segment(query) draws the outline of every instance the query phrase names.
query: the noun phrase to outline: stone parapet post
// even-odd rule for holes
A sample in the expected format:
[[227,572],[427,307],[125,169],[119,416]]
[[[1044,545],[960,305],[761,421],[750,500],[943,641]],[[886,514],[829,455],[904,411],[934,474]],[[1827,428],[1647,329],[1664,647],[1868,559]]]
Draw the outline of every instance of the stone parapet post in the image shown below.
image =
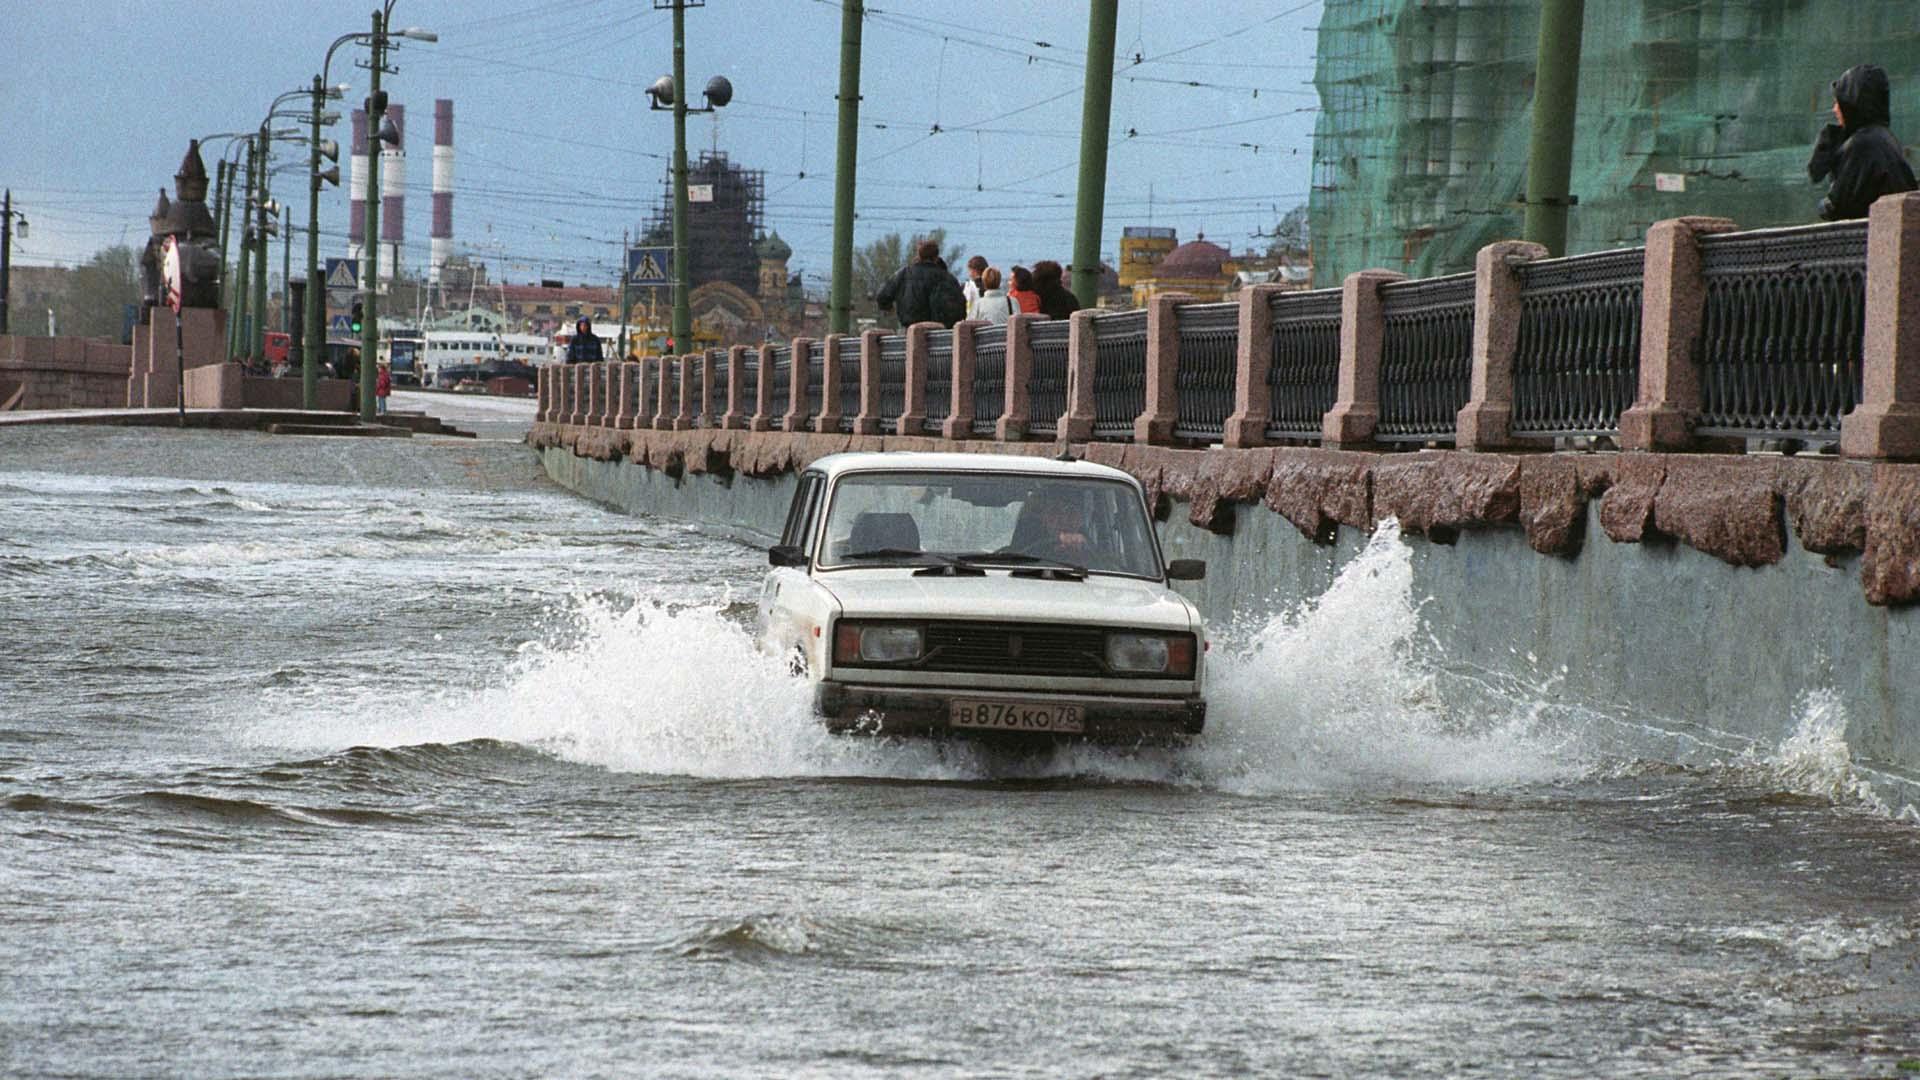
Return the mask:
[[991,324],[973,320],[962,320],[953,327],[952,367],[949,417],[942,423],[941,434],[948,439],[971,439],[975,409],[973,385],[976,365],[975,335],[979,327]]
[[837,432],[842,415],[840,407],[842,393],[841,350],[850,340],[847,335],[830,334],[825,338],[821,393],[821,406],[814,419],[814,430],[821,432]]
[[1456,447],[1462,450],[1492,450],[1517,444],[1510,434],[1513,406],[1513,377],[1521,317],[1521,281],[1518,266],[1550,254],[1544,245],[1522,241],[1501,241],[1482,247],[1476,257],[1475,305],[1470,399],[1456,417]]
[[903,413],[897,419],[896,431],[902,435],[918,435],[923,433],[929,344],[929,336],[932,331],[943,328],[939,322],[919,322],[905,328],[906,348],[904,370],[905,388]]
[[[700,396],[701,408],[701,426],[709,428],[721,427],[721,417],[725,409],[725,402],[718,403],[714,402],[714,388],[716,377],[716,360],[711,350],[701,354],[702,358],[699,369],[698,387],[697,391]],[[717,363],[725,364],[724,360]]]
[[572,425],[583,425],[588,414],[587,387],[585,376],[585,364],[569,364],[567,368],[569,407],[568,423]]
[[544,366],[536,369],[536,384],[537,398],[536,421],[545,422],[549,421],[552,394],[551,385],[551,366]]
[[677,411],[673,419],[672,430],[683,431],[693,428],[696,363],[699,354],[682,354],[673,366],[673,375],[677,382]]
[[1144,410],[1135,422],[1135,442],[1160,445],[1172,443],[1178,412],[1179,304],[1194,302],[1190,294],[1169,292],[1150,297],[1148,304],[1147,348],[1145,365],[1146,401]]
[[[747,425],[748,430],[758,432],[771,430],[774,413],[773,390],[773,362],[774,344],[764,343],[758,347],[756,389],[754,408]],[[783,401],[781,408],[786,408]]]
[[652,427],[657,430],[672,430],[675,411],[672,407],[671,399],[677,384],[673,381],[671,356],[660,356],[652,359],[656,369],[652,381],[655,388],[655,395]]
[[1620,416],[1621,448],[1628,450],[1685,450],[1692,444],[1692,427],[1701,407],[1700,375],[1693,355],[1703,319],[1705,287],[1701,272],[1700,235],[1732,231],[1737,227],[1727,218],[1685,217],[1656,222],[1648,232],[1645,254],[1639,384],[1636,403]]
[[657,379],[656,372],[657,358],[643,357],[635,363],[634,378],[636,382],[634,428],[647,429],[652,427],[657,407]]
[[612,365],[604,360],[590,365],[590,405],[588,422],[589,426],[606,426],[609,415],[609,384]]
[[853,424],[853,433],[860,435],[876,435],[881,433],[880,398],[881,341],[887,335],[884,330],[870,329],[863,332],[860,339],[860,392],[861,410]]
[[746,400],[743,385],[746,357],[749,350],[748,346],[737,345],[727,348],[727,399],[724,412],[718,426],[725,429],[741,429],[746,427],[751,415],[751,402]]
[[811,346],[816,339],[805,337],[796,337],[791,342],[792,362],[788,400],[785,404],[784,427],[788,432],[807,431],[809,422],[810,365],[809,356]]
[[1266,444],[1266,430],[1271,409],[1270,377],[1273,351],[1272,297],[1287,291],[1286,286],[1265,283],[1245,286],[1239,294],[1235,388],[1235,410],[1224,423],[1223,446],[1230,448],[1258,447]]
[[1854,458],[1920,458],[1920,192],[1883,196],[1871,206],[1869,220],[1861,401],[1842,421],[1841,452]]
[[1080,309],[1069,316],[1069,335],[1067,381],[1067,409],[1057,422],[1056,437],[1061,443],[1084,442],[1092,438],[1097,409],[1094,391],[1097,368],[1097,332],[1093,320],[1102,313],[1094,309]]
[[1322,446],[1332,449],[1352,449],[1370,445],[1379,420],[1379,377],[1385,326],[1379,290],[1382,285],[1405,279],[1405,274],[1382,270],[1361,270],[1348,275],[1343,283],[1338,394],[1334,407],[1323,419]]
[[1030,384],[1033,362],[1031,336],[1031,327],[1034,322],[1044,320],[1047,316],[1022,312],[1010,316],[1007,326],[1005,356],[1005,404],[1003,413],[996,423],[996,438],[1000,441],[1022,441],[1027,435],[1031,403]]
[[629,361],[620,361],[615,363],[614,384],[614,408],[610,426],[625,430],[636,427],[638,378],[637,365]]

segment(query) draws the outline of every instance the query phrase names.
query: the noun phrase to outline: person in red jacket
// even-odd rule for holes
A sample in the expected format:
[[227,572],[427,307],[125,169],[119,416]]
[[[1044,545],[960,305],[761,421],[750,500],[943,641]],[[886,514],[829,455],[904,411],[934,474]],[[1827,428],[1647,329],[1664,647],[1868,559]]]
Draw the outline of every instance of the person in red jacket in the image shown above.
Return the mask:
[[382,416],[386,413],[392,386],[390,363],[382,361],[377,372],[375,389],[376,405],[376,413]]

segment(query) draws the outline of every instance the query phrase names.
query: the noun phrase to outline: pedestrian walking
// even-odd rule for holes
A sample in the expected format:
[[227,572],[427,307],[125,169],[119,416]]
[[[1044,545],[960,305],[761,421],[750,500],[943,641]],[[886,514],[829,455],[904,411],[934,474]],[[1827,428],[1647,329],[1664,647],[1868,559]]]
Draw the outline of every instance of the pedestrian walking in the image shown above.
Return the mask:
[[1832,177],[1827,194],[1818,207],[1822,220],[1866,218],[1872,203],[1883,195],[1916,190],[1916,179],[1900,143],[1890,131],[1890,84],[1886,72],[1876,65],[1864,64],[1850,68],[1832,83],[1835,122],[1825,126],[1818,137],[1807,169],[1812,182]]
[[1023,266],[1015,265],[1010,272],[1011,279],[1008,294],[1020,307],[1021,312],[1031,314],[1040,313],[1040,297],[1034,290],[1031,270]]
[[1033,267],[1032,276],[1034,291],[1039,295],[1039,311],[1053,319],[1065,319],[1080,308],[1079,299],[1063,285],[1064,270],[1058,262],[1051,260],[1042,260]]
[[568,346],[567,363],[571,364],[601,362],[604,358],[601,340],[593,333],[591,320],[584,316],[577,320],[574,334]]
[[392,388],[391,369],[390,362],[382,361],[379,365],[375,383],[376,414],[383,415],[387,414],[388,402]]
[[901,326],[906,327],[919,322],[936,322],[948,328],[965,316],[967,307],[963,291],[941,260],[937,241],[922,241],[917,248],[915,261],[897,274],[873,297],[881,310],[895,309]]
[[963,284],[963,294],[970,311],[972,305],[984,290],[983,277],[990,264],[983,256],[975,255],[967,260],[968,278]]
[[970,305],[968,318],[996,325],[1005,325],[1012,314],[1020,310],[1018,303],[1001,289],[1002,275],[997,268],[988,267],[983,272],[980,282],[983,288],[980,294]]

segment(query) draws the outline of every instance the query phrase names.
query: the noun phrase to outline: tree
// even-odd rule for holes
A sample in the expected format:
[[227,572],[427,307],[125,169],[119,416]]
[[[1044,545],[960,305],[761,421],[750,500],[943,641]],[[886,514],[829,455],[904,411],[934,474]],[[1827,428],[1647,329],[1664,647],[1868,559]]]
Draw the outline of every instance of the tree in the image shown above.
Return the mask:
[[84,264],[74,269],[68,278],[65,294],[54,304],[60,336],[92,337],[120,341],[126,324],[125,305],[140,303],[139,250],[127,245],[116,245],[98,251]]
[[1268,255],[1275,258],[1306,253],[1310,247],[1311,236],[1308,206],[1300,203],[1281,217],[1271,236],[1272,242],[1269,247]]
[[890,233],[854,251],[852,274],[852,304],[855,314],[872,317],[878,312],[872,297],[911,259],[912,250],[923,239],[939,244],[950,271],[962,266],[965,251],[957,244],[948,245],[944,228],[938,228],[909,243],[899,232]]

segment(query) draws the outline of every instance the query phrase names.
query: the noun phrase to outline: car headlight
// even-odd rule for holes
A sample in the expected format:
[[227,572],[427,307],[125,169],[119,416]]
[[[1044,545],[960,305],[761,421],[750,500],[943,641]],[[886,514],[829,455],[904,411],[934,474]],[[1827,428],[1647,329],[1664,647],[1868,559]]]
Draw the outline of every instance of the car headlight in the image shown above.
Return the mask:
[[920,627],[896,625],[862,625],[855,623],[842,623],[836,628],[834,660],[840,663],[898,663],[916,660],[921,656],[925,644]]
[[1194,667],[1193,637],[1189,634],[1164,635],[1129,633],[1110,633],[1106,640],[1106,664],[1115,673],[1141,674],[1191,675]]

